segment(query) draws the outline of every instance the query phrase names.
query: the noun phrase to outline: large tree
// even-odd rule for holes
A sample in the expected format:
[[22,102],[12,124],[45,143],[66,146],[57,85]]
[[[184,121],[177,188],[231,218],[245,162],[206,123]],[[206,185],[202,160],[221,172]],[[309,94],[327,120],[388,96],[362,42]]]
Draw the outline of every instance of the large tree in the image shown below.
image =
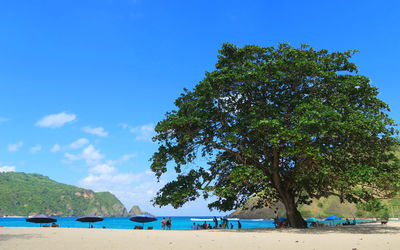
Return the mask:
[[[154,203],[161,206],[171,204],[176,208],[203,195],[206,199],[210,195],[216,196],[217,200],[209,204],[210,209],[214,208],[226,211],[242,206],[246,200],[257,194],[259,198],[259,205],[268,205],[278,200],[284,204],[290,224],[295,227],[307,227],[297,208],[299,204],[308,202],[312,199],[334,195],[351,202],[366,201],[381,197],[389,197],[397,190],[399,177],[399,165],[391,150],[398,142],[394,122],[388,115],[389,106],[379,99],[377,88],[372,86],[368,77],[359,75],[356,65],[348,60],[357,51],[335,52],[331,53],[326,50],[315,50],[305,45],[295,48],[283,43],[273,47],[246,46],[239,48],[231,44],[223,44],[218,56],[217,68],[212,72],[206,72],[205,78],[190,91],[186,89],[175,102],[177,109],[167,113],[165,118],[157,124],[154,140],[159,143],[158,151],[153,154],[151,168],[159,178],[172,166],[178,175],[176,179],[166,184],[156,195]],[[205,157],[209,162],[204,166],[195,164],[198,157]]]

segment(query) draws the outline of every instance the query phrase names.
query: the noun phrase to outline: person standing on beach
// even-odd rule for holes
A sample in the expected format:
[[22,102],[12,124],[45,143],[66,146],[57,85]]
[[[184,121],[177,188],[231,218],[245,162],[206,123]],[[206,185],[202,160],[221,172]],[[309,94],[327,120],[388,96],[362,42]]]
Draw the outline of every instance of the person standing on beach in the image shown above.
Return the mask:
[[215,227],[213,228],[218,228],[218,221],[216,217],[214,217],[213,220],[214,224],[215,222]]
[[171,230],[171,218],[170,216],[166,222],[167,230]]
[[238,229],[240,230],[242,226],[239,220],[238,221]]
[[279,217],[277,212],[275,209],[274,214],[274,224],[275,228],[278,228],[279,226]]
[[165,226],[166,222],[165,223],[165,218],[164,216],[162,222],[161,220],[162,230],[165,230]]

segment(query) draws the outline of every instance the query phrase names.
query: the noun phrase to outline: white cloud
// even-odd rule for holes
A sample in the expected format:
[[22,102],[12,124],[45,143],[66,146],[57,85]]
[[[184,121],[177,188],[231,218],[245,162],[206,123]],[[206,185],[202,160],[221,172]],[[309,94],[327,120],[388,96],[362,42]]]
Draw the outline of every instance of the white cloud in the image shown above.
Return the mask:
[[81,138],[79,139],[76,141],[75,141],[68,146],[72,149],[77,149],[81,148],[90,142],[89,141],[87,138]]
[[70,114],[63,112],[61,113],[48,115],[44,117],[36,123],[36,126],[43,127],[56,128],[61,127],[65,124],[73,121],[76,119],[76,115],[74,114]]
[[110,160],[105,163],[96,164],[92,166],[89,170],[89,175],[80,182],[81,185],[90,188],[94,189],[98,191],[104,191],[109,190],[111,186],[118,185],[128,185],[133,182],[137,182],[141,180],[144,174],[122,173],[118,173],[118,170],[112,165],[115,161]]
[[147,124],[142,126],[133,128],[130,129],[130,132],[136,134],[136,140],[143,141],[152,141],[152,137],[155,135],[154,126],[153,124]]
[[[86,138],[80,138],[75,141],[74,141],[68,145],[62,146],[58,145],[60,144],[56,144],[49,150],[52,152],[57,152],[63,150],[63,151],[66,150],[70,149],[74,150],[83,148],[85,145],[89,144],[89,140]],[[67,154],[69,154],[68,152]]]
[[103,137],[108,135],[108,132],[104,131],[104,128],[102,127],[93,128],[88,126],[84,127],[83,126],[82,130],[87,133],[97,135]]
[[100,154],[99,150],[96,150],[93,145],[90,144],[90,145],[83,149],[81,153],[79,154],[73,154],[66,152],[64,155],[67,160],[70,161],[84,160],[88,166],[95,166],[101,163],[101,161],[104,157],[104,155]]
[[138,155],[136,154],[126,154],[117,160],[105,159],[105,156],[97,149],[92,145],[89,145],[78,154],[65,153],[64,155],[67,161],[76,161],[80,160],[85,162],[88,167],[88,175],[79,181],[78,185],[84,188],[88,188],[97,191],[109,191],[115,195],[130,209],[131,206],[135,204],[143,206],[150,203],[149,202],[156,192],[164,183],[157,183],[156,179],[153,173],[147,170],[139,173],[126,172],[122,173],[118,171],[117,164],[122,164]]
[[126,129],[130,126],[126,123],[123,123],[119,124],[123,129]]
[[16,167],[14,166],[5,166],[7,165],[0,167],[0,173],[10,172],[14,172],[16,171]]
[[113,173],[116,170],[115,167],[113,167],[107,164],[99,164],[89,169],[89,170],[91,174],[95,174],[106,175]]
[[122,164],[127,161],[128,161],[133,158],[136,157],[137,157],[138,154],[136,153],[132,154],[127,154],[123,155],[120,159],[116,160],[107,160],[107,162],[106,163],[110,165],[117,165]]
[[19,150],[23,145],[23,143],[24,142],[20,141],[14,144],[9,144],[8,147],[8,151],[11,152],[15,152]]
[[52,152],[57,152],[61,150],[61,149],[60,145],[56,144],[49,150]]
[[11,120],[8,118],[4,117],[0,117],[0,123],[5,122]]
[[157,182],[153,172],[148,170],[137,173],[129,172],[120,172],[117,166],[126,162],[137,156],[137,154],[126,154],[121,156],[118,160],[106,159],[104,154],[103,154],[91,144],[86,147],[78,154],[65,153],[64,155],[67,162],[78,161],[85,161],[88,171],[88,175],[77,183],[81,187],[90,189],[99,192],[104,191],[108,191],[114,194],[129,209],[134,205],[138,205],[144,208],[146,207],[150,207],[149,202],[155,194],[166,182]]
[[[87,177],[80,181],[80,185],[84,186],[88,188],[93,189],[96,191],[111,191],[111,188],[113,191],[117,190],[118,185],[120,187],[127,185],[130,185],[141,180],[142,174],[124,173],[117,173],[114,167],[111,172],[109,170],[110,166],[106,166],[106,171],[102,171],[95,173],[92,171]],[[99,170],[101,169],[96,169]]]
[[122,188],[127,185],[130,186],[134,182],[138,182],[140,179],[139,175],[131,174],[133,173],[119,174],[96,174],[90,173],[88,176],[79,182],[80,185],[86,188],[92,189],[95,191],[109,191],[113,193],[122,187]]
[[135,154],[126,154],[121,157],[120,162],[128,161],[132,158],[137,157],[137,156],[136,152]]
[[84,149],[83,150],[81,156],[86,162],[88,166],[99,164],[99,163],[104,157],[104,155],[100,154],[99,150],[96,150],[93,145],[90,145]]
[[[86,164],[88,165],[88,175],[78,182],[78,186],[99,192],[108,191],[115,195],[125,206],[128,210],[134,205],[138,205],[143,210],[153,213],[154,208],[149,201],[153,199],[158,190],[164,186],[169,177],[165,175],[158,182],[153,172],[147,169],[147,170],[137,173],[127,172],[121,174],[115,164],[120,164],[124,162],[120,160],[128,160],[135,156],[135,154],[122,156],[119,160],[98,159],[97,163],[84,159],[85,155],[103,155],[90,144],[88,147],[84,149],[80,155],[66,154],[66,157],[75,160],[79,157],[79,160],[86,160]],[[206,207],[206,203],[202,200],[195,203],[186,204],[178,211],[185,211],[187,215],[193,214],[193,207]],[[162,209],[163,213],[168,210],[168,214],[177,214],[176,210],[169,206]]]
[[77,155],[71,154],[67,152],[63,155],[68,159],[66,160],[72,161],[76,161],[81,159],[81,157]]
[[134,205],[138,205],[143,208],[149,205],[149,201],[153,198],[155,193],[166,183],[162,182],[157,182],[153,174],[149,174],[145,172],[135,174],[133,173],[118,173],[116,169],[114,172],[105,174],[97,174],[91,173],[85,178],[80,181],[79,185],[85,188],[91,189],[95,191],[108,191],[116,195],[127,208],[129,210]]
[[41,150],[42,149],[41,145],[37,145],[35,146],[30,148],[29,151],[33,154],[34,154]]

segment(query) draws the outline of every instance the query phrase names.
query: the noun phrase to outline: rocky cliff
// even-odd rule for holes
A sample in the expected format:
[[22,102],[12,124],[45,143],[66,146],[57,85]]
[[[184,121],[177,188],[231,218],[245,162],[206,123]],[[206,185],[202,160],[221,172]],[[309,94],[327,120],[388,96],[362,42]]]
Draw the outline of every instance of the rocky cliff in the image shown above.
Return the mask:
[[140,206],[135,206],[137,205],[133,206],[130,210],[128,214],[130,216],[146,215],[148,215],[153,216],[153,215],[147,212],[141,211],[142,210],[138,207]]

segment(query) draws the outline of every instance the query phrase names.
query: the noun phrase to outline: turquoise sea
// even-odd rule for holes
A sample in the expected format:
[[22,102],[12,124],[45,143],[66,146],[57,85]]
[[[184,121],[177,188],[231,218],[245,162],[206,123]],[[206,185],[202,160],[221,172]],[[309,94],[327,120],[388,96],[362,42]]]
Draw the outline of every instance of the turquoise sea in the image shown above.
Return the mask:
[[[214,217],[206,216],[175,216],[171,216],[172,224],[172,230],[191,230],[193,223],[204,225],[204,221],[214,226],[212,219]],[[129,220],[129,217],[104,217],[103,221],[92,223],[94,228],[101,228],[103,227],[117,229],[132,229],[136,226],[143,226],[142,223],[133,222]],[[13,217],[6,217],[4,218],[0,218],[0,226],[9,227],[39,227],[39,224],[27,222],[25,221],[26,217],[15,218]],[[273,220],[251,219],[244,219],[239,221],[242,225],[242,228],[273,228]],[[85,228],[89,227],[89,223],[76,221],[77,217],[51,217],[57,219],[56,223],[60,225],[60,227]],[[156,217],[157,221],[147,223],[143,223],[145,228],[149,227],[149,226],[156,230],[161,230],[161,221],[163,217]],[[238,229],[238,219],[229,219],[229,226],[231,222],[234,229]]]
[[[177,216],[171,217],[172,223],[172,230],[190,230],[193,224],[193,223],[200,224],[204,224],[205,221],[213,226],[214,226],[212,219],[214,217],[206,216],[194,216],[186,217]],[[104,217],[103,221],[92,223],[94,228],[100,228],[104,227],[114,229],[132,229],[136,226],[143,226],[143,224],[129,221],[129,217]],[[18,218],[7,217],[3,218],[0,218],[0,225],[6,227],[38,227],[41,225],[34,223],[26,222],[24,217]],[[60,225],[60,227],[81,228],[87,228],[90,224],[77,221],[75,220],[79,217],[51,217],[57,219],[56,223]],[[273,228],[273,220],[246,219],[240,220],[243,228]],[[145,228],[149,227],[149,226],[156,230],[161,230],[161,221],[163,217],[156,217],[158,221],[147,223],[143,223]],[[238,219],[231,219],[228,224],[232,223],[234,229],[238,229]]]
[[[214,226],[212,219],[214,217],[206,216],[192,216],[186,217],[177,216],[171,217],[172,221],[172,230],[190,230],[193,224],[193,223],[200,224],[204,224],[204,221]],[[128,217],[104,217],[104,220],[100,222],[92,223],[94,228],[102,228],[103,226],[110,229],[132,229],[136,226],[142,226],[143,224],[130,221]],[[270,228],[274,228],[273,220],[265,219],[239,219],[243,229]],[[26,217],[13,218],[15,217],[9,217],[1,218],[0,216],[0,226],[9,227],[39,227],[39,224],[31,223],[25,221]],[[79,217],[51,217],[57,219],[57,224],[64,228],[87,228],[90,224],[77,221],[75,220]],[[163,217],[156,217],[157,221],[144,224],[145,229],[150,226],[155,230],[161,230],[161,221]],[[229,226],[232,222],[233,229],[238,229],[238,219],[229,219]],[[357,220],[357,222],[366,222],[369,220]],[[343,220],[341,221],[335,221],[335,223],[344,222]],[[325,222],[328,224],[331,222]]]

